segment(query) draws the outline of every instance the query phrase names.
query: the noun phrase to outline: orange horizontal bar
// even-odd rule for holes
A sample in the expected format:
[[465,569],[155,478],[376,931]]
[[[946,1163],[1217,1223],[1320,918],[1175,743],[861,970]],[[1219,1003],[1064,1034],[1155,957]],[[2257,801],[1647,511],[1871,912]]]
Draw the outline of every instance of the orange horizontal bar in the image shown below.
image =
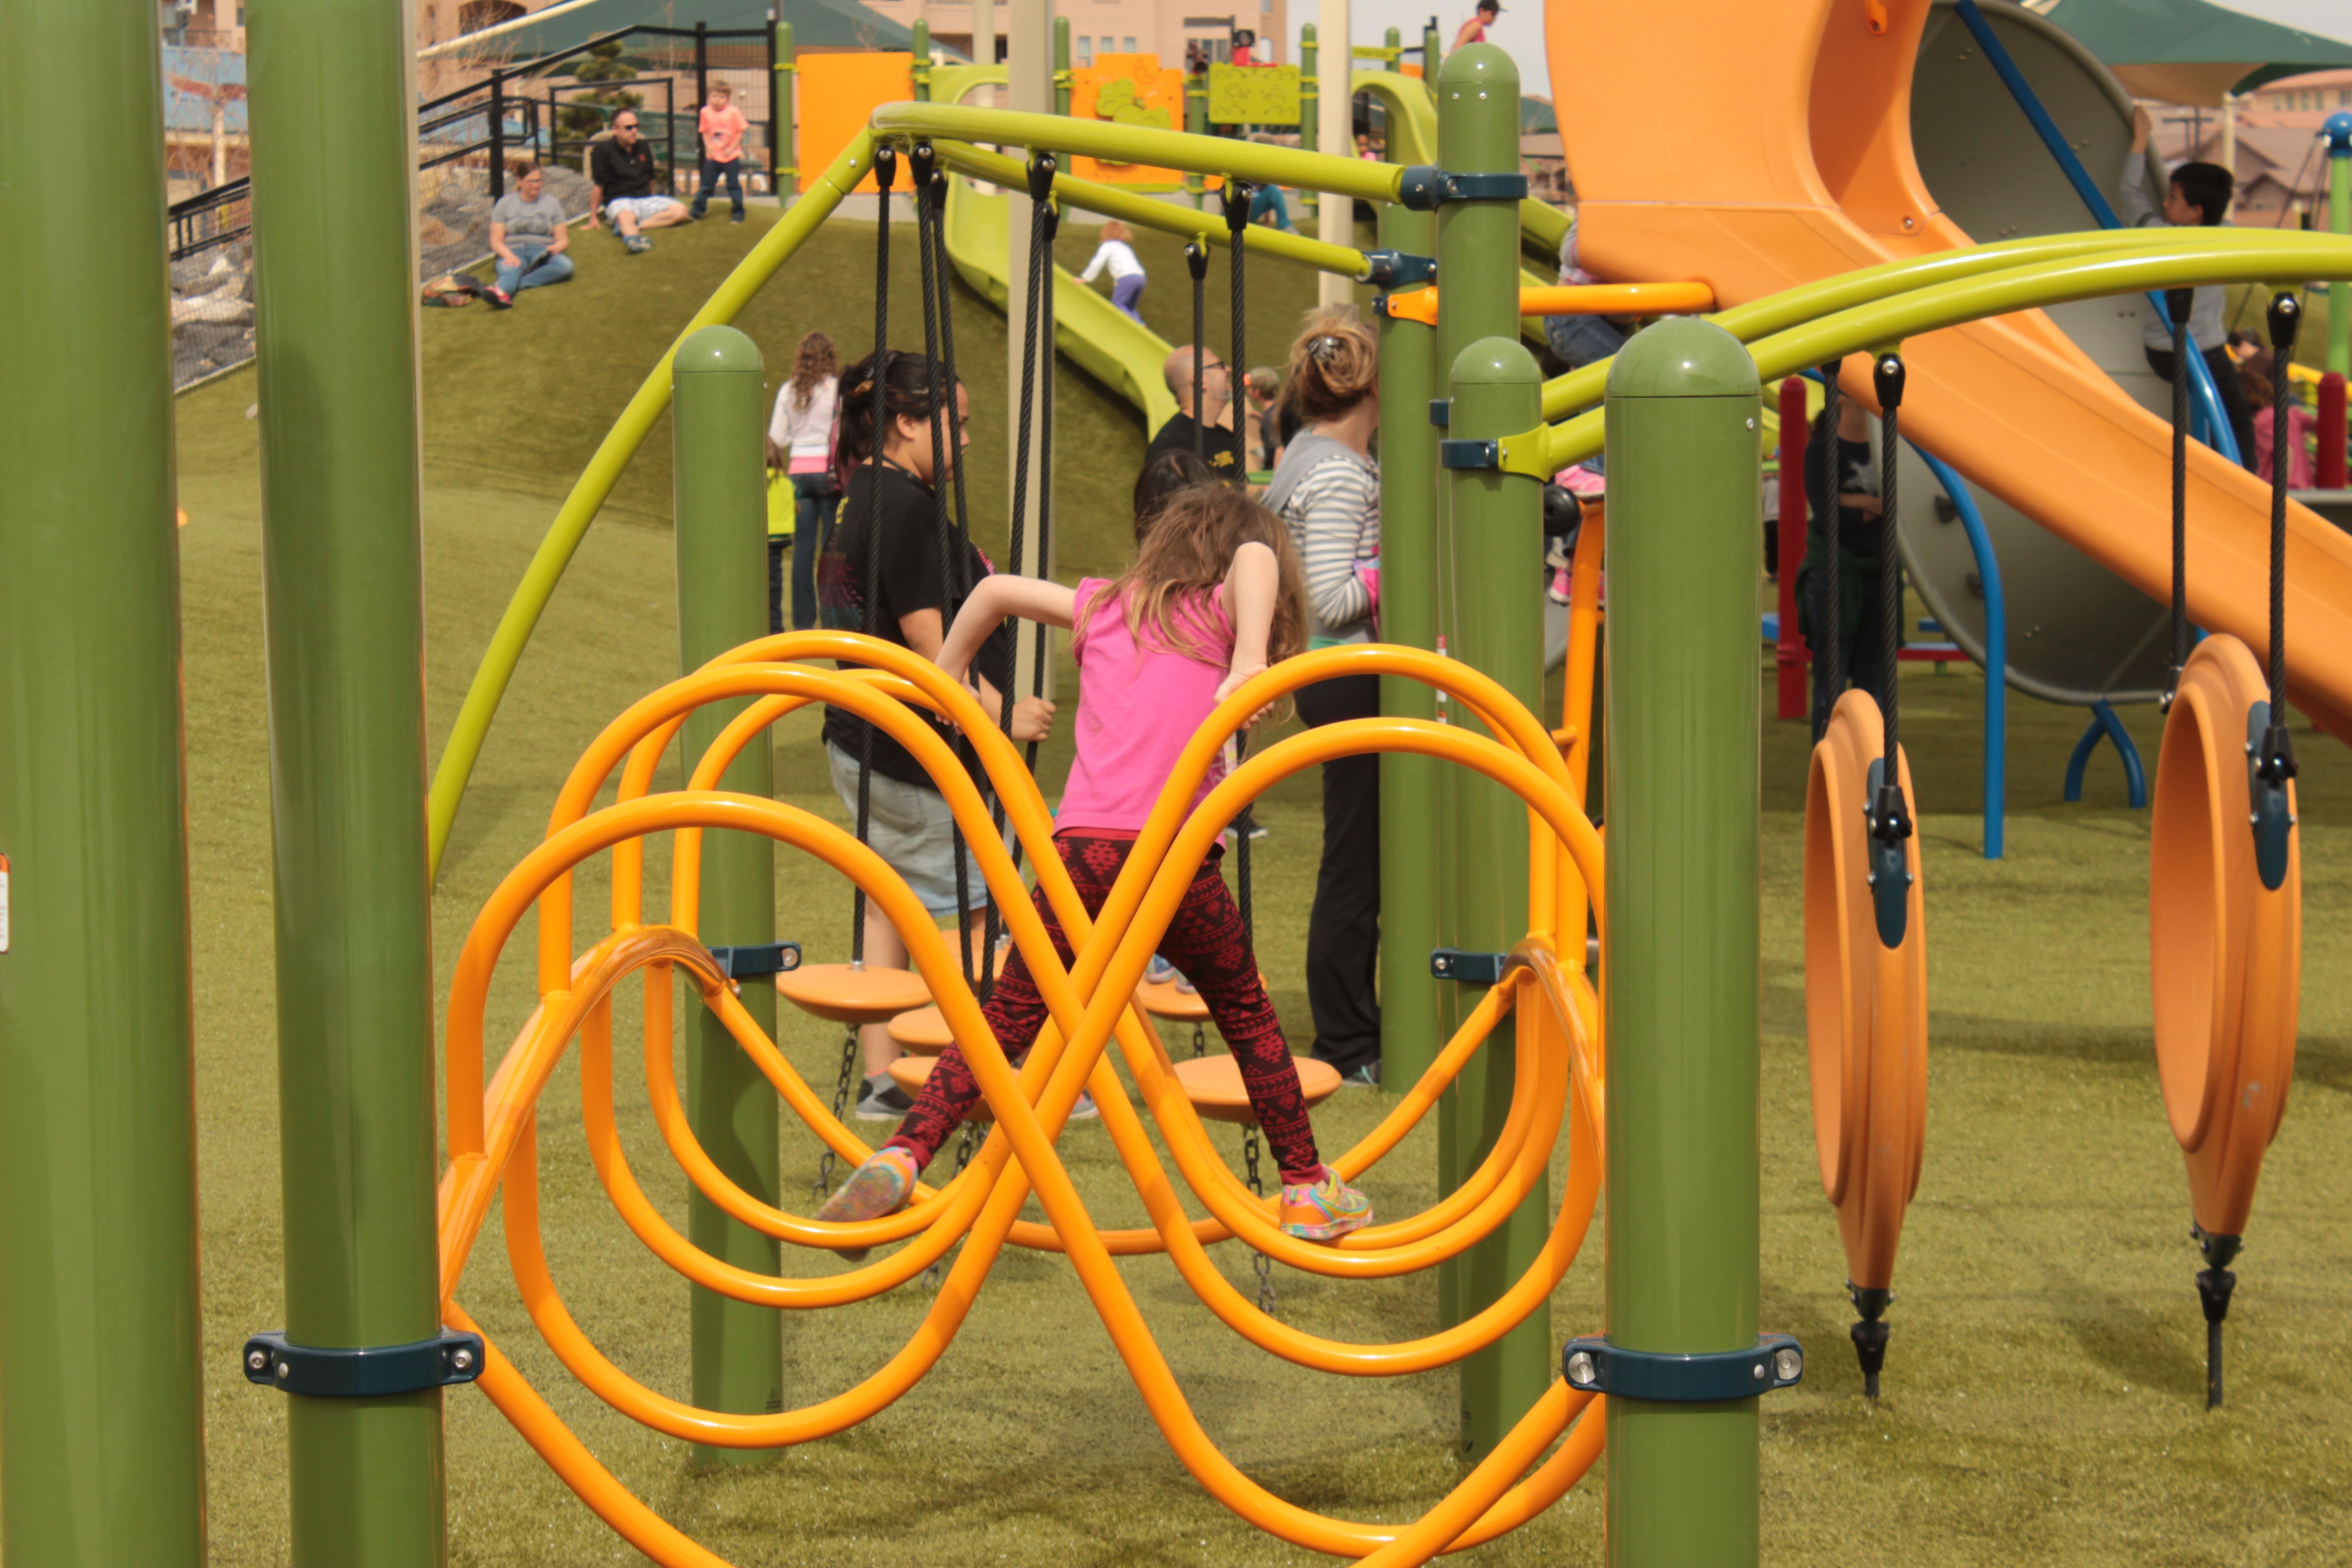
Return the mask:
[[[1519,290],[1519,314],[1524,317],[1560,315],[1624,315],[1647,316],[1703,313],[1717,309],[1711,286],[1696,281],[1527,287]],[[1436,325],[1439,290],[1430,287],[1385,296],[1383,309],[1390,317]]]

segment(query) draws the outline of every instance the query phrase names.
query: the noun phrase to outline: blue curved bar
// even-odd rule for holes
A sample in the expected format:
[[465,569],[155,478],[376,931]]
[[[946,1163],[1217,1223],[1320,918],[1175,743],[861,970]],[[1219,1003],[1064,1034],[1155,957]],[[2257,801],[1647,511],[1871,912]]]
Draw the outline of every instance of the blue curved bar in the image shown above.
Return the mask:
[[2128,805],[2135,809],[2146,808],[2149,801],[2142,760],[2134,742],[2109,703],[2101,699],[2092,703],[2092,720],[2071,755],[2065,776],[2063,798],[2070,803],[2081,801],[2086,766],[2102,735],[2113,740],[2126,772]]
[[1998,562],[1985,522],[1964,479],[1948,465],[1914,443],[1910,444],[1955,504],[1968,538],[1982,587],[1986,609],[1984,642],[1986,679],[1984,704],[1983,780],[1984,858],[2002,858],[2005,810],[2006,669],[2006,615]]
[[[2075,153],[1982,15],[1975,0],[1958,0],[1957,12],[2066,177],[2103,229],[2122,226],[2104,192],[2091,180]],[[2242,462],[2233,432],[2221,405],[2211,374],[2200,353],[2189,355],[2197,413],[2204,426],[2200,437],[2232,463]],[[2160,291],[2149,291],[2147,296],[2168,332],[2172,325],[2169,310]]]

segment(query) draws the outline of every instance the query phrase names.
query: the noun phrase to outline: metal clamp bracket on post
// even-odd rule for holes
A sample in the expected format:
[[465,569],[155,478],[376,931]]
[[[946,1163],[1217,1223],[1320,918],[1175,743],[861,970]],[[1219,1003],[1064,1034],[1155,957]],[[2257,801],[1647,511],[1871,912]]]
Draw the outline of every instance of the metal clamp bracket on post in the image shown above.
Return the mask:
[[1512,955],[1501,952],[1476,952],[1441,948],[1431,952],[1430,972],[1433,979],[1489,986],[1498,984],[1510,967]]
[[243,1349],[243,1366],[248,1382],[310,1397],[355,1398],[398,1394],[477,1381],[484,1365],[485,1345],[478,1333],[445,1330],[439,1337],[398,1346],[342,1349],[296,1345],[280,1331],[249,1336]]
[[1803,1373],[1803,1353],[1796,1338],[1783,1334],[1764,1334],[1749,1349],[1688,1354],[1633,1351],[1612,1345],[1604,1335],[1573,1339],[1563,1348],[1563,1374],[1572,1387],[1620,1398],[1659,1403],[1721,1403],[1744,1399],[1799,1384]]
[[757,945],[713,947],[709,950],[712,959],[722,973],[732,981],[790,972],[797,969],[803,962],[802,946],[794,941]]
[[[1540,426],[1517,436],[1485,440],[1454,439],[1440,441],[1440,463],[1442,468],[1458,469],[1492,469],[1548,480],[1554,470],[1545,460],[1544,445],[1548,427]],[[1433,405],[1433,423],[1437,422]]]
[[1454,174],[1433,166],[1419,165],[1407,168],[1402,176],[1397,200],[1409,210],[1429,211],[1447,204],[1465,201],[1523,201],[1528,195],[1528,183],[1524,172],[1506,172]]
[[1365,253],[1365,270],[1360,280],[1381,289],[1397,289],[1434,283],[1438,272],[1434,258],[1413,255],[1391,249],[1383,249]]
[[1373,314],[1393,320],[1411,321],[1433,327],[1436,320],[1436,302],[1434,286],[1420,288],[1376,295],[1371,302]]

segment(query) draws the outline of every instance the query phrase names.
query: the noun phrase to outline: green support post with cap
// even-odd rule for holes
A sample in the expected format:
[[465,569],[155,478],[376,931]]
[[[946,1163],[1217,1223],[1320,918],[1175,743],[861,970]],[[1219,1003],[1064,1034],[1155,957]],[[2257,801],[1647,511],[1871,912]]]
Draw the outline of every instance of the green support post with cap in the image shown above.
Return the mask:
[[[1607,764],[1609,958],[1605,1037],[1613,1041],[1607,1111],[1605,1328],[1611,1345],[1629,1351],[1682,1355],[1747,1349],[1759,1340],[1759,682],[1753,624],[1759,571],[1760,380],[1747,350],[1729,333],[1706,321],[1681,317],[1639,332],[1618,355],[1606,386],[1606,447],[1610,480]],[[1756,1563],[1759,1550],[1759,1402],[1662,1403],[1611,1397],[1605,1533],[1612,1568]]]
[[[1531,710],[1541,705],[1540,482],[1532,477],[1488,469],[1450,469],[1441,525],[1441,624],[1450,654],[1498,681]],[[1517,200],[1500,192],[1445,199],[1436,211],[1439,292],[1438,351],[1454,391],[1447,439],[1495,439],[1525,434],[1540,423],[1539,369],[1517,339]],[[1444,944],[1470,951],[1506,952],[1528,931],[1526,808],[1498,784],[1449,768],[1437,819],[1448,825],[1454,861]],[[1437,87],[1439,164],[1451,174],[1518,175],[1519,73],[1507,51],[1476,43],[1446,58]],[[1555,1380],[1548,1310],[1538,1310],[1493,1345],[1466,1358],[1461,1367],[1462,1453],[1469,1462],[1483,1459]],[[1491,1150],[1507,1115],[1517,1075],[1506,1024],[1458,1079],[1441,1125],[1441,1182],[1451,1192]],[[1537,1258],[1549,1230],[1548,1184],[1539,1184],[1496,1232],[1457,1259],[1444,1298],[1452,1322],[1468,1319],[1500,1297]],[[1483,987],[1446,982],[1456,1020],[1475,1006]]]
[[[1318,38],[1317,24],[1302,24],[1300,40],[1300,149],[1311,153],[1318,149],[1318,110],[1320,89],[1318,79]],[[1319,212],[1319,192],[1302,186],[1299,193],[1304,210],[1310,216]]]
[[911,87],[915,101],[930,101],[930,78],[932,68],[930,54],[930,30],[928,19],[918,16],[910,25],[911,39]]
[[[2330,115],[2322,129],[2326,144],[2331,233],[2340,236],[2352,235],[2352,112],[2339,111]],[[2328,286],[2328,322],[2325,368],[2337,374],[2352,376],[2352,283],[2338,280]]]
[[0,532],[0,1560],[44,1568],[200,1568],[206,1559],[202,1333],[198,1299],[193,1047],[170,322],[162,212],[166,198],[156,7],[82,0],[10,0],[0,60],[0,186],[22,211],[68,192],[101,193],[23,237],[0,310],[0,472],[8,478]]
[[775,27],[775,57],[774,110],[777,146],[773,153],[773,179],[780,209],[790,205],[791,187],[797,184],[798,142],[795,100],[797,68],[793,26],[788,22],[779,22]]
[[1070,20],[1065,16],[1055,16],[1054,32],[1054,74],[1055,114],[1066,119],[1070,116],[1074,91],[1073,59]]
[[1442,37],[1439,30],[1433,23],[1423,30],[1423,78],[1433,92],[1442,66]]
[[[673,361],[674,498],[680,673],[689,673],[730,649],[767,635],[765,479],[761,438],[766,424],[761,359],[754,342],[736,328],[713,324],[682,342]],[[688,1018],[687,1107],[695,1139],[726,1176],[756,1200],[780,1206],[779,1112],[774,1090],[716,1015],[688,987],[679,1016]],[[782,1407],[781,1319],[777,1311],[698,1286],[691,1287],[693,1402],[701,1408],[764,1415]],[[762,836],[709,830],[704,834],[698,936],[706,946],[759,946],[775,941],[774,845]],[[688,1238],[702,1251],[740,1268],[773,1276],[782,1265],[778,1241],[733,1219],[697,1187],[688,1194]],[[755,700],[748,697],[703,705],[689,715],[683,731],[682,769],[689,775],[720,731]],[[771,744],[764,733],[744,748],[722,775],[719,789],[763,797],[772,795]],[[740,986],[745,1011],[773,1038],[778,995],[764,977]],[[759,1463],[772,1451],[697,1446],[698,1465]]]
[[[1438,782],[1444,769],[1433,758],[1386,752],[1380,762],[1381,941],[1380,964],[1382,1082],[1398,1089],[1416,1082],[1433,1063],[1446,1034],[1442,983],[1431,976],[1428,954],[1439,945],[1440,865]],[[1386,314],[1379,318],[1381,403],[1380,429],[1382,557],[1381,640],[1430,650],[1438,645],[1436,496],[1438,432],[1429,420],[1430,402],[1443,394],[1434,327]],[[1434,221],[1431,214],[1384,202],[1379,208],[1379,243],[1385,249],[1424,258],[1434,250]],[[1433,720],[1438,715],[1434,691],[1417,680],[1384,675],[1379,710],[1385,715]]]
[[[415,304],[415,47],[403,8],[371,0],[255,0],[247,17],[265,616],[272,804],[286,1335],[295,1345],[345,1348],[404,1346],[438,1337],[435,1048],[426,838],[418,359]],[[292,1563],[299,1568],[426,1568],[445,1561],[443,1394],[438,1386],[361,1399],[286,1394]]]

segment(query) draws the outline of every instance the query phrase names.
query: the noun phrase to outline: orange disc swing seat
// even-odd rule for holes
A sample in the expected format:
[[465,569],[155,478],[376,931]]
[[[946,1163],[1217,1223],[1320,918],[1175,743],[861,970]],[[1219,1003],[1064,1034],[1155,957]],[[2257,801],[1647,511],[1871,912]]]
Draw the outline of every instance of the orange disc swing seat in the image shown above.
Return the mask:
[[890,1020],[887,1031],[890,1038],[909,1054],[919,1057],[937,1057],[956,1041],[940,1008],[934,1004],[898,1015]]
[[783,998],[810,1015],[854,1027],[884,1022],[904,1013],[924,1007],[931,1000],[925,982],[914,971],[882,967],[857,967],[845,963],[808,964],[775,975],[776,989]]
[[[1173,1064],[1176,1079],[1197,1111],[1205,1119],[1247,1127],[1258,1125],[1235,1058],[1228,1055],[1193,1058]],[[1341,1086],[1341,1075],[1335,1067],[1316,1058],[1293,1057],[1309,1110],[1332,1096]]]
[[[1905,841],[1905,865],[1909,873],[1903,941],[1890,951],[1880,939],[1866,876],[1871,841],[1865,818],[1871,767],[1882,755],[1885,728],[1877,703],[1856,689],[1841,697],[1810,764],[1807,797],[1805,849],[1805,965],[1811,1089],[1820,1172],[1825,1194],[1837,1210],[1851,1288],[1866,1321],[1875,1321],[1888,1297],[1906,1207],[1916,1191],[1922,1165],[1927,1082],[1927,1026],[1924,907],[1917,835]],[[1916,816],[1916,799],[1906,755],[1898,746],[1895,760],[1899,785]],[[1865,1352],[1865,1384],[1876,1382]]]
[[2150,957],[2158,1064],[2168,1120],[2186,1158],[2194,1221],[2204,1236],[2235,1239],[2244,1232],[2265,1152],[2281,1121],[2293,1068],[2299,1008],[2301,912],[2299,835],[2289,829],[2284,878],[2275,890],[2264,889],[2256,862],[2249,752],[2260,731],[2251,716],[2270,692],[2253,653],[2233,637],[2216,635],[2200,641],[2185,665],[2167,719],[2159,755],[2151,841]]

